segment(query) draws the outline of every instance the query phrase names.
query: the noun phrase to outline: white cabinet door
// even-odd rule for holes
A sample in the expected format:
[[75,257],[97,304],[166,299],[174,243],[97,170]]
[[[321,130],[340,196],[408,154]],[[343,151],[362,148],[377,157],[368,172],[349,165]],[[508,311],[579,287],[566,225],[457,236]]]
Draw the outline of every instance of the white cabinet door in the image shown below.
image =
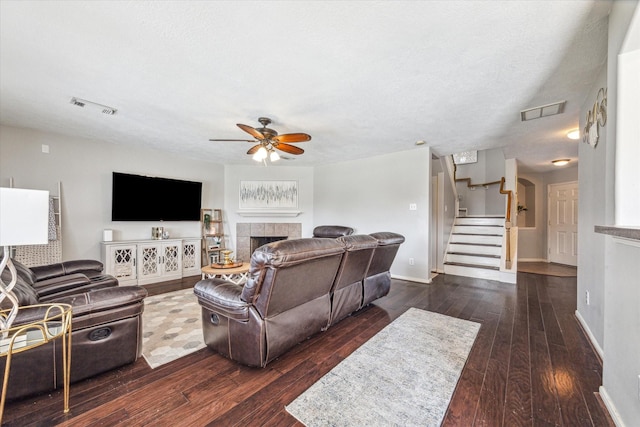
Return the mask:
[[138,271],[138,284],[140,285],[159,281],[158,279],[162,274],[161,257],[162,245],[158,243],[142,243],[137,245]]
[[184,240],[182,254],[183,252],[182,261],[183,276],[200,275],[201,271],[200,255],[201,245],[200,239],[195,239],[191,240]]
[[165,242],[161,244],[161,257],[160,261],[161,269],[161,274],[164,280],[170,280],[174,278],[182,278],[182,241],[174,241],[172,242]]
[[120,285],[136,284],[137,280],[136,255],[136,244],[130,245],[107,245],[103,247],[103,262],[105,266],[105,273],[113,276],[117,278]]

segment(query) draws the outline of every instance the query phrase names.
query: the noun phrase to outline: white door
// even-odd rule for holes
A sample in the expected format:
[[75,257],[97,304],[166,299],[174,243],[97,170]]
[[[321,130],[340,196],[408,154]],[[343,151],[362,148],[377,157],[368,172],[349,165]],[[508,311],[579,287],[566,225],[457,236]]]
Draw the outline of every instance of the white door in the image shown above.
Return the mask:
[[553,184],[549,185],[548,241],[548,253],[549,261],[567,265],[577,266],[577,233],[578,211],[578,182],[568,182],[570,183]]

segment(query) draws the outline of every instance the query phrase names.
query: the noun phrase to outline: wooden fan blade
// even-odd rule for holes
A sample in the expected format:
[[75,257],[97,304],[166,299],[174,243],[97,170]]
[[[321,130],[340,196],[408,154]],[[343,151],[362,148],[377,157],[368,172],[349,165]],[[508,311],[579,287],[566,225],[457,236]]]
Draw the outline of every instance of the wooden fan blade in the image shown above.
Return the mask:
[[277,143],[273,146],[277,149],[292,154],[299,155],[304,153],[304,150],[298,147],[291,145],[283,143]]
[[262,147],[262,144],[258,144],[250,148],[247,152],[247,154],[251,155],[258,151],[259,148]]
[[311,136],[307,134],[303,133],[292,133],[288,134],[278,135],[272,138],[273,141],[287,143],[305,142],[311,140]]
[[209,139],[209,141],[218,142],[234,142],[238,141],[245,142],[250,142],[254,143],[257,141],[253,140],[234,139]]
[[242,124],[237,124],[238,127],[255,137],[257,139],[261,140],[265,139],[265,137],[262,133],[250,126]]

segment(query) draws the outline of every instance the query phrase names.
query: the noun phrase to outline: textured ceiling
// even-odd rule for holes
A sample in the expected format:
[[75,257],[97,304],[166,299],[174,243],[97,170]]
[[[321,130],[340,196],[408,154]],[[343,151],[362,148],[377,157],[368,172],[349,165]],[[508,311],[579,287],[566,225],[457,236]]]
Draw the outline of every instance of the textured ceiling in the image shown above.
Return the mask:
[[[208,138],[249,138],[235,123],[258,127],[259,116],[269,116],[278,133],[308,132],[314,139],[298,145],[307,152],[281,165],[317,165],[412,149],[422,139],[440,156],[471,149],[502,148],[507,158],[517,158],[523,169],[545,172],[554,158],[565,157],[577,160],[578,142],[566,139],[566,132],[578,126],[579,109],[606,60],[608,1],[341,1],[229,1],[87,1],[28,2],[5,0],[0,2],[0,118],[1,124],[38,129],[125,145],[145,147],[228,164],[256,164],[245,153],[251,144],[244,142],[208,142]],[[520,110],[566,99],[564,114],[521,123]],[[114,107],[119,111],[114,117],[74,106],[68,101],[74,96]]]

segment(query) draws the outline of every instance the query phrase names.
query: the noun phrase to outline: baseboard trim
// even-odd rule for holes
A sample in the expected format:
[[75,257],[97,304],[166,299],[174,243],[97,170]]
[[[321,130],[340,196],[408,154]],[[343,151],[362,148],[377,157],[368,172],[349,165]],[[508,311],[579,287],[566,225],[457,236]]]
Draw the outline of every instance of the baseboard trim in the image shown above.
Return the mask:
[[543,262],[547,263],[548,261],[547,259],[537,258],[518,258],[518,262],[525,262],[523,263],[530,262]]
[[408,281],[422,283],[427,284],[431,284],[432,282],[431,278],[427,279],[404,276],[402,276],[391,274],[391,278],[395,279]]
[[599,394],[602,401],[605,407],[612,419],[616,427],[626,427],[610,398],[604,386],[599,386]]
[[604,353],[602,349],[598,343],[595,337],[592,333],[588,325],[585,320],[581,315],[577,309],[575,312],[575,316],[586,335],[590,342],[593,348],[596,352],[600,359],[601,365],[603,361]]

